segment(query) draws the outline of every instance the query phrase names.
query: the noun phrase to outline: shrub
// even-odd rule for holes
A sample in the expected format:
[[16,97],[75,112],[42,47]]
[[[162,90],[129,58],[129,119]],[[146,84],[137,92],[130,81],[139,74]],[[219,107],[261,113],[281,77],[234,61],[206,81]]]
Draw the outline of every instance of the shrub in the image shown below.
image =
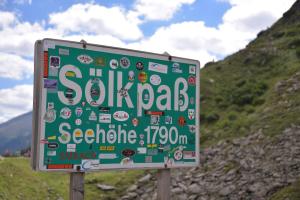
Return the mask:
[[212,114],[208,114],[205,119],[207,119],[205,120],[209,123],[212,123],[218,121],[220,117],[217,113],[210,113]]

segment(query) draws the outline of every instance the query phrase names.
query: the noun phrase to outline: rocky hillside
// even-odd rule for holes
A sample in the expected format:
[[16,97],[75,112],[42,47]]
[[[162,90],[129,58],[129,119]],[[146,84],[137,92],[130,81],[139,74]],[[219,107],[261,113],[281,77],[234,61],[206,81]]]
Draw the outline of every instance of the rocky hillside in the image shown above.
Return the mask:
[[[214,63],[208,63],[201,71],[201,155],[202,155],[200,168],[177,170],[172,170],[172,199],[259,199],[281,199],[300,200],[300,194],[299,190],[300,180],[300,49],[300,1],[298,0],[289,11],[284,14],[282,18],[267,30],[260,32],[257,37],[244,49],[228,57],[222,61]],[[156,177],[150,173],[130,187],[123,199],[156,199]]]
[[[171,188],[172,199],[177,200],[198,199],[196,200],[218,199],[222,200],[233,199],[275,199],[280,193],[282,188],[298,181],[300,177],[300,126],[293,126],[284,130],[283,133],[273,137],[265,136],[261,130],[252,135],[229,141],[221,141],[217,144],[203,150],[201,160],[201,167],[189,169],[172,170],[172,190]],[[150,173],[142,178],[135,184],[128,188],[128,193],[121,199],[156,199],[156,179],[155,175]],[[296,200],[300,199],[300,193],[298,187],[295,193],[290,192],[286,194],[286,198],[279,199],[287,199]]]

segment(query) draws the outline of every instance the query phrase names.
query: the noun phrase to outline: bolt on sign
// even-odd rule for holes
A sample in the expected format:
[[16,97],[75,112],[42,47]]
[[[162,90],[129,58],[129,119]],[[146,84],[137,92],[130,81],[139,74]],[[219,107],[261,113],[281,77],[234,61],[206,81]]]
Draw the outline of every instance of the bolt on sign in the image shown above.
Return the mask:
[[44,39],[35,43],[34,115],[33,119],[34,129],[32,145],[33,152],[32,165],[35,170],[50,171],[92,171],[104,169],[159,168],[167,168],[197,166],[199,162],[199,115],[200,69],[198,61],[165,55],[97,45],[50,39]]

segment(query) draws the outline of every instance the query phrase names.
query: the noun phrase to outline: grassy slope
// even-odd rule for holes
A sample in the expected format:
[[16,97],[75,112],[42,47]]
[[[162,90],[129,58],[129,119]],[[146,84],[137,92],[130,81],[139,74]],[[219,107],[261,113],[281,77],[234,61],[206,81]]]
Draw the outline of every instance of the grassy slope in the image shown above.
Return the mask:
[[[286,94],[282,96],[275,92],[275,85],[280,81],[289,79],[293,75],[300,70],[300,19],[300,10],[298,1],[297,7],[291,10],[284,15],[285,17],[280,20],[269,29],[258,34],[258,38],[250,43],[247,48],[236,53],[219,62],[207,64],[201,72],[201,117],[202,125],[201,129],[202,143],[205,146],[215,143],[221,139],[228,139],[252,133],[261,129],[265,134],[272,135],[278,134],[292,123],[296,124],[300,123],[299,113],[300,109],[300,96],[299,92]],[[291,86],[287,85],[285,90]]]
[[[33,172],[29,166],[29,160],[25,158],[7,158],[0,162],[0,200],[13,200],[17,199],[28,200],[44,200],[48,197],[51,199],[58,199],[60,196],[64,199],[68,199],[69,175],[64,173],[51,173]],[[85,197],[87,200],[102,199],[117,199],[121,194],[125,192],[127,187],[133,183],[136,179],[144,173],[142,170],[132,170],[130,171],[112,171],[87,174],[85,178]],[[96,187],[97,182],[116,186],[117,190],[110,192],[103,192]]]
[[300,180],[295,183],[291,185],[280,190],[273,195],[272,196],[270,199],[271,200],[299,200],[300,198]]

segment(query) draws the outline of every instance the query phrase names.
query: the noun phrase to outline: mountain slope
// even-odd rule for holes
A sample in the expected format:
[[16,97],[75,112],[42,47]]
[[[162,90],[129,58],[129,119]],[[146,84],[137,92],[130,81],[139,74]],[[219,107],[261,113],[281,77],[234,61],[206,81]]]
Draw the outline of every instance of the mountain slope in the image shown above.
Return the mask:
[[24,114],[10,120],[2,124],[0,124],[0,136],[1,140],[0,147],[0,154],[3,154],[7,150],[11,152],[15,152],[15,151],[23,149],[29,146],[30,146],[31,142],[32,124],[32,112],[31,112]]
[[268,135],[274,135],[279,133],[291,124],[296,124],[300,122],[299,114],[300,108],[300,44],[300,1],[297,1],[289,11],[285,13],[283,17],[270,28],[259,33],[257,38],[253,41],[244,49],[228,57],[222,61],[214,63],[208,63],[201,71],[201,117],[202,124],[201,128],[202,142],[208,145],[216,142],[221,139],[228,138],[232,138],[254,133],[259,130]]

